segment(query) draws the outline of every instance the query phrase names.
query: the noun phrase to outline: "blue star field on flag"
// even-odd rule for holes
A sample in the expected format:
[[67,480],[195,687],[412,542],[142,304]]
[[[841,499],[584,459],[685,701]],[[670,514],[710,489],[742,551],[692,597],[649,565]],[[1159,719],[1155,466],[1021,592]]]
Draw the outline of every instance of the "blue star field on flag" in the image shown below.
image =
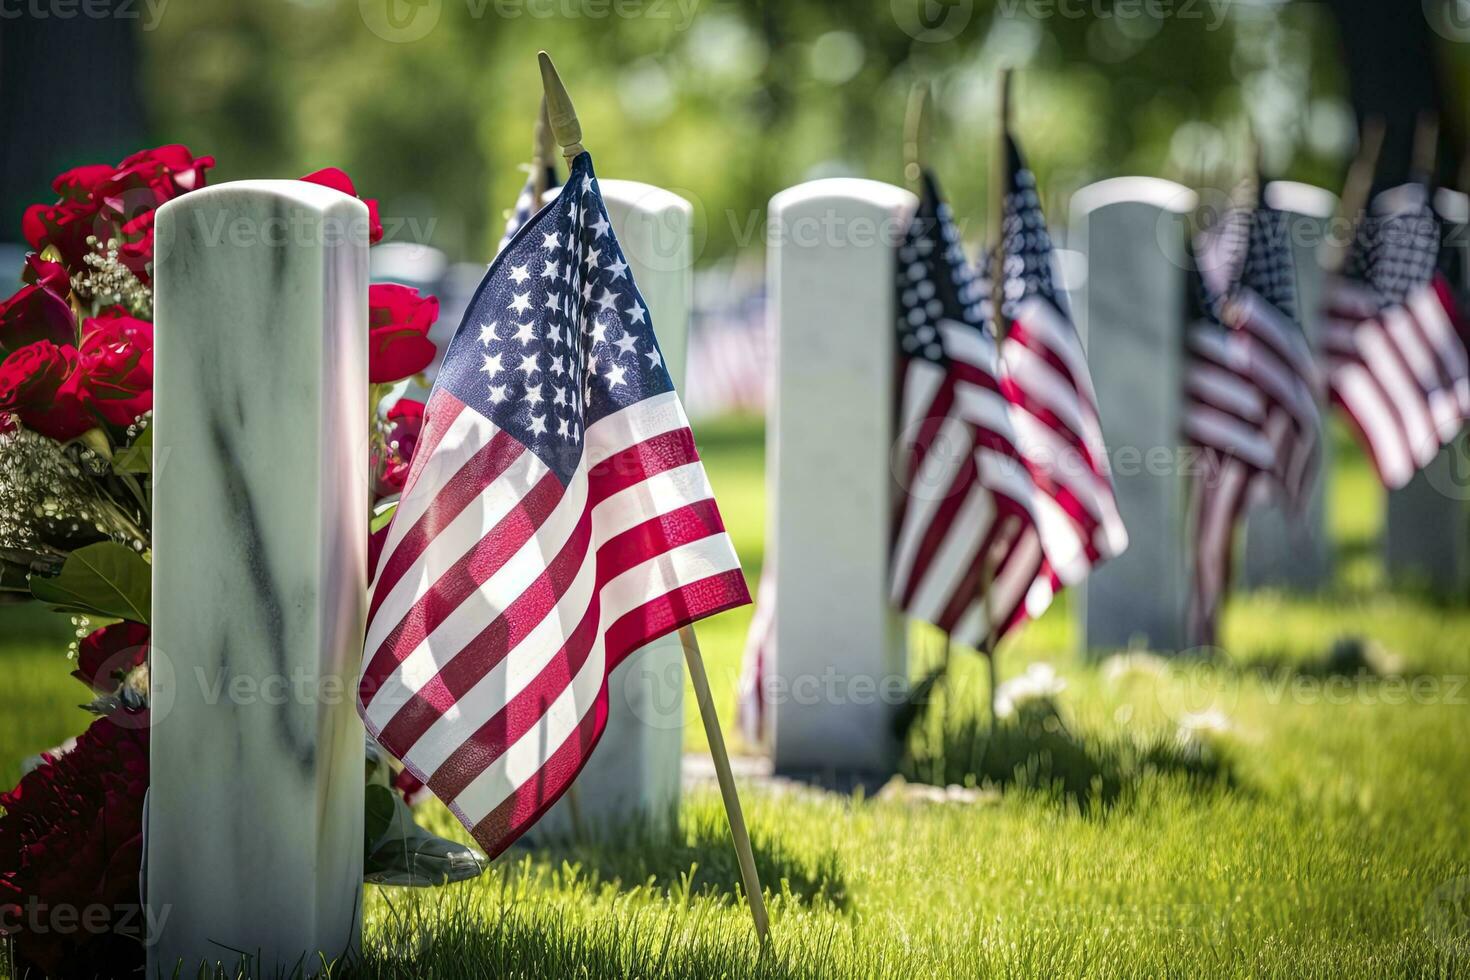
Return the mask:
[[523,226],[496,258],[471,303],[445,357],[437,383],[523,442],[566,483],[580,458],[585,427],[611,413],[673,387],[656,340],[645,303],[631,279],[625,257],[610,232],[611,225],[597,186],[589,155],[577,157],[565,187],[535,220]]

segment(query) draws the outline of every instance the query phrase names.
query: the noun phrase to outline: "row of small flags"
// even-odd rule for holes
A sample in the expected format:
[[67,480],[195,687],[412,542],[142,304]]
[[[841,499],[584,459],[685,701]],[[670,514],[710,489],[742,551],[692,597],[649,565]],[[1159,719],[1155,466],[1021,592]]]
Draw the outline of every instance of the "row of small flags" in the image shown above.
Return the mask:
[[[903,475],[897,488],[890,576],[892,601],[898,610],[943,629],[953,640],[990,653],[1005,634],[1045,611],[1060,588],[1081,582],[1092,568],[1125,550],[1128,540],[1114,497],[1094,391],[1083,347],[1053,276],[1053,252],[1034,178],[1013,138],[1006,138],[1007,186],[1001,238],[1003,288],[992,291],[990,255],[975,269],[968,264],[952,214],[931,172],[921,174],[919,206],[895,254],[895,326],[900,375],[895,408]],[[739,716],[746,739],[760,741],[765,727],[764,681],[774,661],[774,556],[768,556],[745,654],[739,693]]]
[[[1009,137],[1010,179],[1004,209],[1002,317],[993,318],[987,276],[968,265],[949,210],[931,173],[922,177],[920,204],[896,256],[895,313],[901,376],[895,414],[907,469],[897,494],[890,576],[895,607],[988,654],[1007,632],[1045,610],[1056,592],[1127,547],[1127,535],[1116,506],[1085,352],[1054,282],[1051,244],[1032,173]],[[1319,474],[1323,402],[1341,407],[1387,489],[1401,488],[1470,422],[1470,324],[1462,310],[1465,269],[1441,246],[1450,226],[1434,208],[1428,180],[1384,192],[1356,225],[1341,268],[1327,280],[1322,348],[1313,351],[1301,327],[1287,214],[1261,202],[1235,210],[1194,244],[1195,303],[1185,349],[1183,441],[1199,450],[1190,493],[1191,589],[1186,619],[1192,645],[1216,644],[1220,610],[1231,581],[1233,543],[1248,508],[1267,501],[1299,515]],[[768,554],[744,657],[738,705],[742,734],[754,744],[765,737],[764,686],[775,660],[775,554]]]

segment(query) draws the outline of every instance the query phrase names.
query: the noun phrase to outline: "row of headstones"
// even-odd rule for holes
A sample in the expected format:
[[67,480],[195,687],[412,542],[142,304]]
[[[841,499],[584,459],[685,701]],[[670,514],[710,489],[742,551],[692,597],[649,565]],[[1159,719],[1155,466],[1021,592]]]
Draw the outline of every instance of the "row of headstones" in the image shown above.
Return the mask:
[[[152,771],[147,813],[146,899],[162,926],[150,951],[150,969],[257,950],[268,964],[355,948],[360,934],[364,732],[353,703],[364,618],[366,530],[366,242],[326,230],[364,217],[360,202],[302,182],[255,181],[218,185],[169,203],[158,213]],[[904,625],[886,601],[891,492],[893,244],[916,203],[909,191],[873,181],[840,179],[801,184],[771,199],[768,269],[776,364],[768,443],[769,551],[780,556],[771,711],[771,750],[777,770],[891,771],[897,750],[889,724],[907,683]],[[1164,181],[1127,179],[1094,185],[1074,198],[1072,240],[1089,262],[1074,304],[1087,343],[1110,447],[1176,447],[1181,339],[1186,302],[1182,249],[1192,194]],[[536,830],[549,837],[671,814],[679,799],[684,673],[677,639],[654,644],[613,672],[608,727],[594,762]],[[1087,581],[1080,620],[1085,646],[1179,648],[1183,598],[1183,484],[1167,460],[1162,469],[1115,467],[1118,497],[1133,545]],[[677,382],[681,382],[691,295],[690,204],[650,186],[604,179],[601,190]],[[1316,589],[1325,584],[1330,560],[1320,492],[1299,531],[1278,526],[1250,537],[1245,568],[1253,579]],[[1389,512],[1392,553],[1434,554],[1462,510],[1435,493]],[[1330,198],[1287,187],[1280,205],[1321,224]],[[1315,308],[1314,260],[1299,254],[1304,309]],[[289,210],[288,235],[259,235],[277,226]],[[1279,518],[1252,517],[1253,531]]]
[[[778,771],[891,771],[898,750],[889,721],[907,680],[904,624],[887,602],[893,392],[892,317],[893,236],[872,235],[871,228],[900,228],[916,202],[898,187],[864,180],[823,180],[790,189],[772,198],[768,266],[776,356],[773,424],[768,431],[768,559],[779,553],[769,747]],[[1176,653],[1185,649],[1188,480],[1180,451],[1183,355],[1190,285],[1187,248],[1197,195],[1172,181],[1132,177],[1107,180],[1080,190],[1072,200],[1067,242],[1080,256],[1080,281],[1069,284],[1077,325],[1087,349],[1129,548],[1099,568],[1076,591],[1078,644],[1097,652],[1133,647]],[[1467,576],[1466,506],[1457,488],[1454,454],[1448,450],[1407,487],[1387,495],[1383,553],[1389,581],[1428,581],[1447,593],[1463,590]],[[1244,584],[1316,593],[1331,584],[1333,554],[1328,518],[1331,460],[1327,457],[1309,503],[1299,516],[1266,506],[1249,513],[1241,574]],[[1267,187],[1268,202],[1289,214],[1304,331],[1314,345],[1320,338],[1324,248],[1336,202],[1331,192],[1280,181]],[[1463,195],[1440,206],[1464,219]]]

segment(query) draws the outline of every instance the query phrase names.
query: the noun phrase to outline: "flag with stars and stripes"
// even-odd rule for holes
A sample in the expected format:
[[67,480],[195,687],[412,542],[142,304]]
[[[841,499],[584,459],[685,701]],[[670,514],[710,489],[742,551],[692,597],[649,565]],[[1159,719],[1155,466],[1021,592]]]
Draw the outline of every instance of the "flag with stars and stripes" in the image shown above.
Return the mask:
[[1183,436],[1200,454],[1193,468],[1190,521],[1192,526],[1192,576],[1188,624],[1192,644],[1215,643],[1219,610],[1230,585],[1235,532],[1241,516],[1254,498],[1277,496],[1299,511],[1313,482],[1320,454],[1319,379],[1309,346],[1295,316],[1295,282],[1286,213],[1264,206],[1229,213],[1213,242],[1201,241],[1200,254],[1213,256],[1196,275],[1198,314],[1188,333],[1185,369]]
[[649,316],[610,226],[588,153],[575,159],[563,191],[529,220],[492,263],[451,343],[425,409],[423,433],[373,581],[359,702],[368,730],[455,813],[490,856],[500,853],[555,802],[587,762],[606,723],[608,674],[634,649],[698,619],[749,602],[747,588],[654,335]]
[[1035,510],[1037,489],[1021,455],[1002,381],[997,344],[982,324],[982,286],[967,262],[957,229],[932,175],[924,173],[918,210],[898,250],[896,291],[899,382],[897,429],[903,463],[891,564],[892,600],[904,612],[940,627],[958,642],[988,649],[1010,628],[1044,608],[1051,591],[1039,596],[1035,589],[1045,562]]
[[1361,219],[1342,274],[1329,283],[1323,346],[1332,400],[1342,408],[1358,434],[1385,488],[1401,488],[1456,437],[1470,416],[1470,367],[1467,363],[1465,330],[1450,283],[1439,270],[1441,228],[1425,186],[1411,183],[1379,197],[1385,207]]
[[[1010,181],[1005,198],[1002,234],[1004,339],[1001,344],[1002,390],[1010,404],[1017,445],[1037,487],[1035,509],[1047,573],[1035,584],[1034,604],[1044,609],[1043,592],[1079,583],[1093,567],[1123,552],[1129,540],[1116,504],[1094,390],[1084,348],[1054,280],[1053,251],[1033,172],[1028,168],[1014,139],[1006,136]],[[988,319],[990,301],[988,284],[982,293]]]
[[530,220],[537,210],[555,196],[559,188],[559,178],[555,166],[550,164],[544,167],[542,195],[539,206],[536,199],[536,174],[532,163],[527,180],[515,202],[513,209],[508,213],[504,234],[497,248],[497,254],[507,246],[521,227]]

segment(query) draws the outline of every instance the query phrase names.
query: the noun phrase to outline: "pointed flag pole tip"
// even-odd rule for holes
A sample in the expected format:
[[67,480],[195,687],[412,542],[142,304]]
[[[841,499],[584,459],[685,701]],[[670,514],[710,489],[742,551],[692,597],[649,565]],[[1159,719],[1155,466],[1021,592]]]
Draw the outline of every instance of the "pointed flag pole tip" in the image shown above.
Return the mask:
[[581,142],[582,135],[580,125],[570,97],[548,53],[543,50],[537,54],[546,100],[548,122],[555,142],[562,148],[562,152],[569,165],[585,149]]
[[927,120],[925,110],[929,88],[928,82],[915,82],[911,88],[905,114],[904,139],[905,178],[912,185],[917,185],[921,178],[924,161],[923,157],[926,132],[925,128]]

